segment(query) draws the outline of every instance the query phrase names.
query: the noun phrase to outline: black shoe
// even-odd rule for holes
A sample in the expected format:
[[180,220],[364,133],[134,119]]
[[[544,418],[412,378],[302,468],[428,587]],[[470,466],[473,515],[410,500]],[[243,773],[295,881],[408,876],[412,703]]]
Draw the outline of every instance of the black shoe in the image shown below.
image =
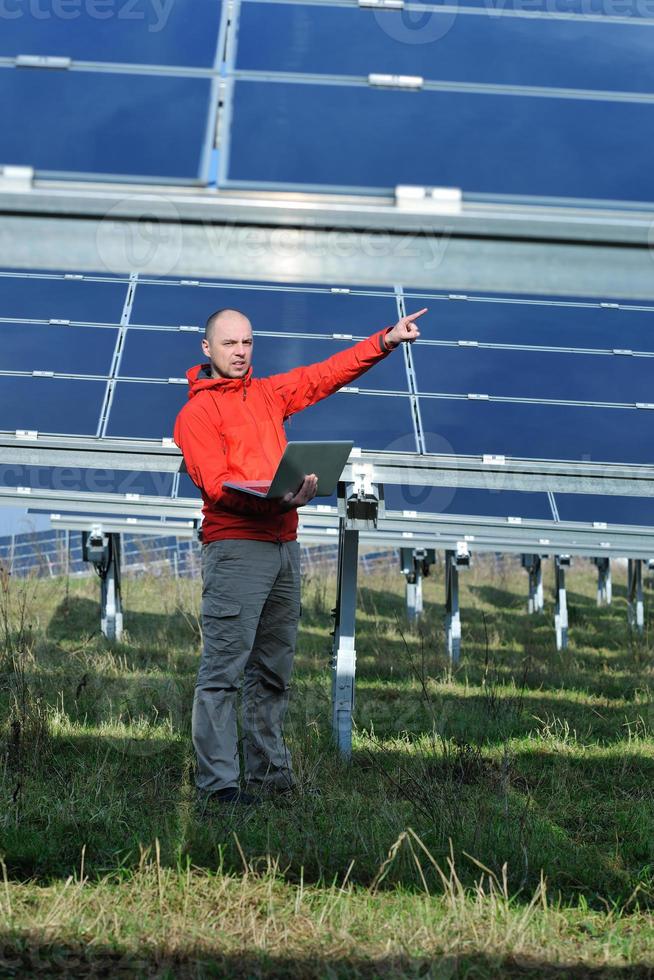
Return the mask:
[[259,798],[243,791],[238,787],[228,787],[211,793],[207,796],[207,803],[212,804],[217,803],[223,805],[230,805],[251,806],[259,804],[261,802]]

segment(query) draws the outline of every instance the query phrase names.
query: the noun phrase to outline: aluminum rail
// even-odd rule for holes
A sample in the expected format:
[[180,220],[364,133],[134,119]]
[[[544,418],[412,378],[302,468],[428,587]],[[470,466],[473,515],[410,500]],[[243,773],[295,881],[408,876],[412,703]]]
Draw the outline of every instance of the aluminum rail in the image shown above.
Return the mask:
[[[436,514],[417,514],[410,516],[405,512],[388,511],[379,521],[377,535],[392,534],[409,546],[414,543],[438,547],[453,547],[459,541],[466,541],[471,550],[585,554],[591,556],[610,555],[636,557],[649,557],[654,554],[654,528],[624,525],[599,526],[574,522],[532,521],[490,517],[471,517]],[[32,510],[57,508],[62,520],[64,513],[93,515],[85,519],[103,521],[102,512],[112,519],[129,517],[152,518],[163,517],[189,521],[200,520],[198,502],[187,499],[161,498],[133,495],[64,493],[49,490],[18,494],[0,487],[0,503],[27,503]],[[299,515],[303,531],[329,529],[334,530],[338,525],[338,508],[320,505],[303,508]]]
[[[421,288],[652,300],[654,296],[650,243],[654,210],[534,206],[464,203],[457,214],[398,207],[394,200],[283,193],[256,196],[224,191],[171,189],[134,185],[94,185],[78,181],[43,182],[10,188],[4,177],[0,182],[0,247],[16,268],[84,271],[212,278],[380,285],[399,282],[406,288]],[[158,231],[135,268],[133,243],[140,240],[145,216]]]
[[[343,473],[343,479],[349,483],[363,466],[373,482],[401,486],[435,486],[504,490],[537,491],[646,497],[654,497],[654,465],[545,460],[490,456],[425,455],[358,450],[351,455]],[[68,436],[26,436],[0,432],[0,462],[11,467],[55,467],[172,473],[185,472],[181,454],[170,439],[165,445],[157,442]],[[14,472],[17,484],[26,477],[19,472]]]
[[186,539],[193,539],[196,535],[196,523],[192,521],[184,521],[164,522],[142,518],[95,518],[91,516],[87,518],[57,513],[53,513],[49,515],[52,528],[74,531],[89,531],[96,524],[100,525],[105,533],[125,533],[137,535],[160,537],[174,537]]

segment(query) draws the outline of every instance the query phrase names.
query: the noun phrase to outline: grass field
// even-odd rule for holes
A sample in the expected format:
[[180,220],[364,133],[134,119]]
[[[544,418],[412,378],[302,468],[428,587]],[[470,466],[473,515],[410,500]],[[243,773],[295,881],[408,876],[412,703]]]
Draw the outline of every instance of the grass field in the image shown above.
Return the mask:
[[[461,576],[462,664],[452,673],[443,653],[443,568],[425,583],[426,614],[418,631],[405,623],[403,579],[395,568],[360,580],[356,728],[352,764],[341,764],[330,744],[330,613],[336,587],[332,577],[306,579],[293,694],[286,731],[302,790],[293,805],[270,802],[256,809],[203,811],[194,799],[190,712],[199,652],[199,583],[154,577],[124,581],[125,635],[113,648],[100,635],[97,579],[0,581],[0,857],[0,976],[471,977],[654,977],[654,664],[648,638],[636,639],[627,631],[625,571],[615,570],[613,607],[596,609],[594,569],[579,559],[569,573],[570,647],[560,654],[555,649],[551,598],[543,615],[526,615],[526,574],[508,558],[502,565],[481,561]],[[546,588],[551,596],[552,572],[547,568]]]

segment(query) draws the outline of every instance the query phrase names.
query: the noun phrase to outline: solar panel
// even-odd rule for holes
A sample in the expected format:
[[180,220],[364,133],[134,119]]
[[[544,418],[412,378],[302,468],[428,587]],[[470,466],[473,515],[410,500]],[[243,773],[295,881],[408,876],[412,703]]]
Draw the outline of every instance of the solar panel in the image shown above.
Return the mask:
[[463,394],[456,400],[423,397],[419,398],[427,452],[432,452],[433,433],[437,433],[439,442],[444,438],[450,444],[452,453],[464,455],[499,455],[532,458],[643,464],[651,463],[651,447],[654,434],[654,414],[646,410],[603,409],[571,406],[532,404],[514,404],[471,399]]
[[[150,377],[166,379],[174,377],[184,377],[186,369],[195,364],[207,362],[207,357],[201,351],[198,334],[176,333],[136,330],[131,327],[128,331],[121,366],[121,377]],[[297,338],[291,336],[277,337],[255,334],[253,346],[253,368],[256,376],[264,376],[285,372],[299,365],[312,364],[323,360],[351,345],[351,341]],[[399,362],[387,358],[357,380],[356,385],[363,388],[409,391],[403,360]]]
[[[67,493],[76,492],[87,494],[111,494],[168,497],[172,494],[174,478],[172,474],[157,472],[148,473],[141,470],[125,470],[97,469],[82,467],[12,466],[0,465],[0,487],[19,487],[35,490],[55,491]],[[198,492],[185,474],[181,480],[188,480],[185,491],[179,495],[197,499]],[[30,503],[28,493],[24,497],[26,505]],[[48,514],[54,509],[51,505]]]
[[654,351],[654,307],[585,300],[581,297],[552,298],[434,293],[426,291],[404,290],[405,302],[429,307],[431,312],[428,334],[430,339],[441,342],[475,341],[481,344],[485,343],[557,347],[580,349]]
[[187,384],[145,383],[119,382],[115,385],[115,392],[106,434],[111,437],[155,439],[170,438],[172,435],[175,417],[187,399]]
[[203,328],[209,315],[220,308],[235,308],[246,313],[256,331],[284,331],[330,335],[336,333],[362,336],[395,322],[397,315],[396,301],[391,289],[387,296],[363,295],[363,290],[352,294],[333,292],[329,287],[306,284],[285,287],[269,284],[211,283],[203,281],[196,286],[180,284],[180,280],[171,280],[166,284],[140,282],[134,298],[131,319],[131,324],[170,325],[197,325]]
[[[354,394],[340,391],[329,400],[325,400],[293,416],[286,425],[288,440],[331,439],[336,440],[354,438],[356,445],[366,449],[386,450],[397,440],[413,432],[413,424],[409,397]],[[356,418],[356,426],[352,425]]]
[[[636,92],[654,92],[654,33],[652,25],[616,23],[605,18],[550,18],[500,16],[489,4],[472,13],[466,4],[461,10],[431,11],[374,10],[323,4],[252,2],[245,0],[240,8],[236,69],[240,71],[269,71],[366,77],[373,72],[420,76],[428,80],[461,83],[521,85]],[[530,12],[537,7],[529,2]]]
[[364,85],[316,82],[304,84],[277,79],[262,81],[240,77],[234,87],[228,166],[223,182],[237,186],[294,187],[326,190],[391,192],[398,184],[435,185],[460,188],[466,194],[528,198],[557,198],[639,202],[654,201],[654,176],[641,162],[648,158],[654,107],[650,99],[640,102],[468,92],[382,90]]
[[66,6],[53,0],[52,4],[39,2],[38,11],[30,16],[19,4],[14,5],[13,14],[3,16],[3,29],[0,38],[0,57],[14,57],[27,54],[45,56],[69,57],[78,61],[90,61],[211,68],[216,60],[222,0],[170,0],[159,4],[144,0],[134,0],[119,4],[73,4]]
[[120,321],[127,289],[127,278],[103,277],[102,281],[94,281],[92,277],[63,272],[57,273],[23,273],[0,269],[0,318],[44,320],[55,318],[79,322],[101,322],[115,324]]
[[56,71],[48,69],[0,70],[0,100],[4,107],[2,128],[0,132],[0,160],[4,164],[31,166],[39,176],[96,176],[198,182],[207,180],[210,146],[214,130],[213,107],[214,94],[211,78],[115,73]]
[[[80,326],[31,323],[0,322],[0,342],[2,370],[23,371],[53,371],[57,373],[71,373],[71,363],[74,365],[72,372],[77,374],[106,376],[110,370],[118,333],[116,328],[92,328]],[[74,359],[70,356],[74,350]]]
[[597,354],[578,354],[544,351],[481,349],[477,347],[463,347],[435,346],[417,341],[413,351],[418,390],[422,393],[430,392],[481,393],[501,397],[525,397],[545,399],[572,399],[582,401],[625,403],[646,402],[652,395],[652,358]]
[[0,376],[0,415],[4,431],[14,431],[18,429],[35,430],[61,434],[73,432],[80,435],[95,435],[105,391],[105,381],[85,381],[48,377],[25,377]]
[[479,515],[502,518],[518,518],[534,520],[552,520],[552,512],[546,493],[499,491],[493,491],[455,487],[435,487],[400,485],[385,487],[384,494],[386,508],[393,511],[415,511],[419,514]]
[[556,503],[560,519],[566,521],[586,521],[615,524],[654,526],[654,502],[649,498],[584,495],[577,500],[575,494],[556,494]]

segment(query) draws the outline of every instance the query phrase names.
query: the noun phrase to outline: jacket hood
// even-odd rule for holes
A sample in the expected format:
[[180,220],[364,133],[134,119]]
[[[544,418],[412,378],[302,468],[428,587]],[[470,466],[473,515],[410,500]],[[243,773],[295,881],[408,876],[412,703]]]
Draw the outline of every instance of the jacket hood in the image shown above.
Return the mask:
[[187,370],[186,375],[189,385],[188,398],[192,398],[205,390],[217,390],[222,392],[242,390],[244,400],[246,396],[246,392],[252,381],[252,364],[242,378],[211,377],[211,366],[208,362],[194,366]]

